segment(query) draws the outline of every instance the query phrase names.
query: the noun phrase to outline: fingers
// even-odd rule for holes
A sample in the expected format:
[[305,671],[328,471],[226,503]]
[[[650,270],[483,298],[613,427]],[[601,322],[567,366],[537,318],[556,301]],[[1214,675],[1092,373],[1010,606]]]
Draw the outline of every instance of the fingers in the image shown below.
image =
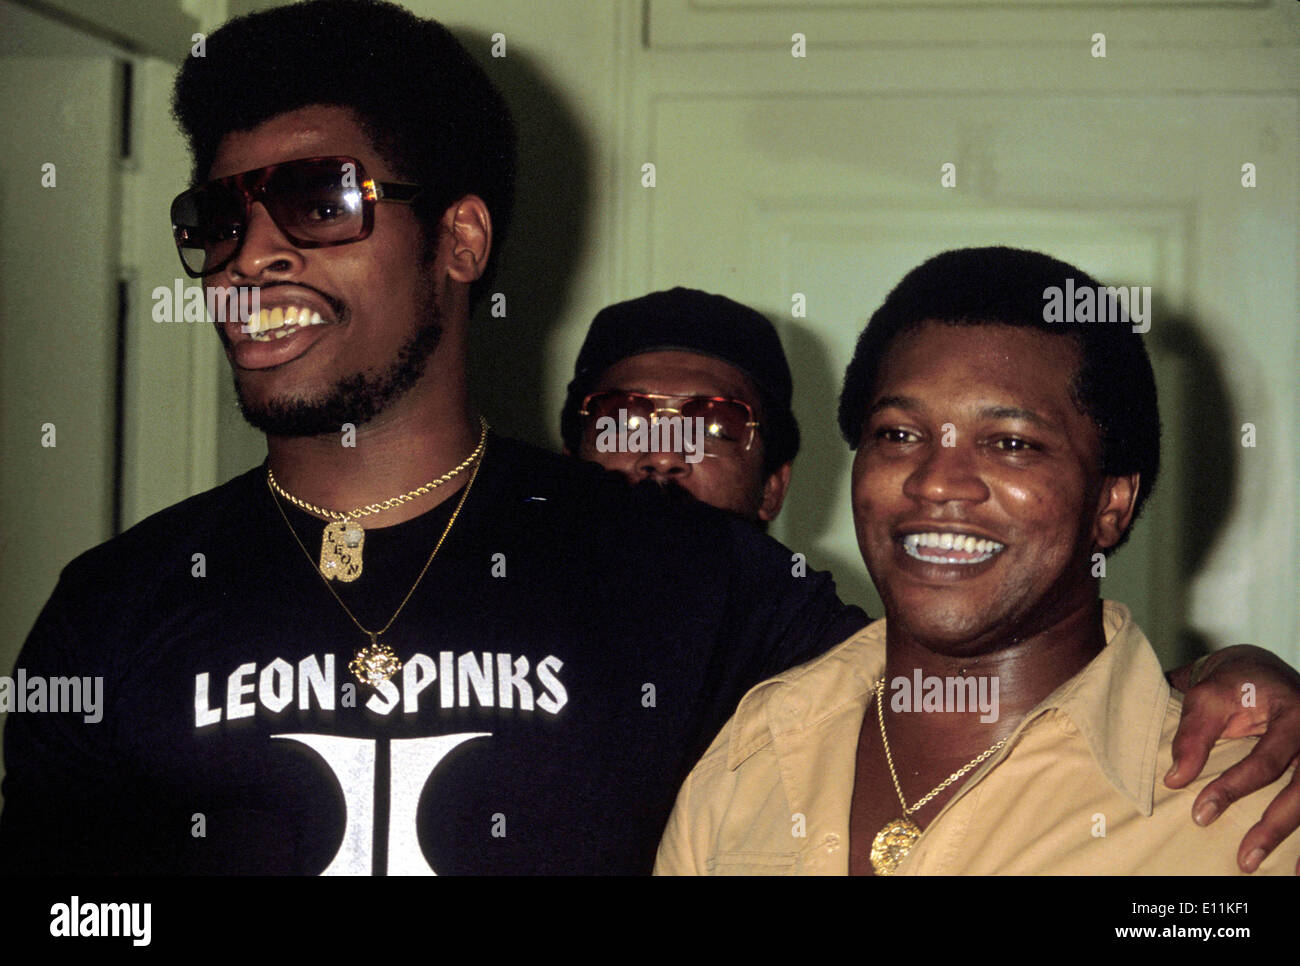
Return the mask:
[[1297,756],[1297,736],[1293,731],[1298,722],[1287,722],[1279,719],[1244,758],[1226,770],[1204,788],[1198,797],[1198,801],[1209,796],[1223,799],[1225,806],[1270,784],[1284,773]]
[[1224,728],[1230,713],[1216,707],[1215,702],[1203,698],[1193,690],[1184,699],[1181,720],[1172,742],[1173,765],[1164,778],[1164,783],[1171,788],[1183,788],[1199,775],[1204,767],[1211,749]]
[[[1293,740],[1275,728],[1257,743],[1251,753],[1207,785],[1198,795],[1192,806],[1193,819],[1200,825],[1209,825],[1235,801],[1274,782],[1295,760]],[[1261,820],[1250,829],[1239,847],[1238,864],[1244,871],[1254,871],[1268,854],[1300,826],[1300,784],[1294,778],[1268,805]]]
[[[1243,871],[1254,872],[1265,858],[1300,825],[1300,772],[1296,772],[1288,784],[1267,807],[1260,821],[1253,826],[1243,838],[1238,853],[1238,865]],[[1294,871],[1300,876],[1300,859]]]

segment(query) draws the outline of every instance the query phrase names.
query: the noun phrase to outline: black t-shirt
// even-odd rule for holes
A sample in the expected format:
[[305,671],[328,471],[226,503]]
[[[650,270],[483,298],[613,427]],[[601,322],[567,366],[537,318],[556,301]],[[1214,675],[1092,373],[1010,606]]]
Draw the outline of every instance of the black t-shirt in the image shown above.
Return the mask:
[[[788,549],[732,516],[623,481],[589,465],[495,436],[459,518],[406,607],[383,638],[406,664],[380,691],[358,683],[346,667],[366,638],[335,600],[284,525],[260,468],[161,512],[68,565],[17,660],[31,706],[38,680],[70,702],[69,678],[103,682],[98,714],[23,710],[8,714],[0,864],[6,871],[208,873],[648,873],[679,784],[751,685],[840,641],[867,622],[861,610],[840,603],[828,574],[804,570]],[[364,627],[380,629],[406,594],[450,518],[458,496],[406,524],[365,531],[363,576],[336,589]],[[323,521],[282,503],[308,552],[319,554]]]

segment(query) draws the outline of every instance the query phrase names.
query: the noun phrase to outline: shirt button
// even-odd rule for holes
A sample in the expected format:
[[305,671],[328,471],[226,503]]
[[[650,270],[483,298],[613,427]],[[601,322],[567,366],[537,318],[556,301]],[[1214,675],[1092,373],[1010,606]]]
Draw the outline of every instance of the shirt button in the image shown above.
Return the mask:
[[824,841],[824,847],[828,853],[833,853],[838,850],[840,841],[839,836],[834,834],[828,834]]

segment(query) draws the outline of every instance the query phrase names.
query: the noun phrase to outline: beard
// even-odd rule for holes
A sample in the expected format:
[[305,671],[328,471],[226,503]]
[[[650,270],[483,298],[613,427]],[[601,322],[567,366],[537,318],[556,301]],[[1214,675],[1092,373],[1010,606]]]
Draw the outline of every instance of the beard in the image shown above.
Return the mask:
[[439,345],[443,331],[443,318],[436,299],[431,296],[425,300],[425,320],[408,341],[401,346],[395,358],[386,369],[376,374],[361,372],[340,379],[317,399],[292,398],[271,400],[263,405],[249,404],[235,375],[235,391],[241,413],[247,422],[267,435],[286,437],[305,437],[338,433],[345,422],[360,426],[372,420],[413,387],[423,375],[428,360]]

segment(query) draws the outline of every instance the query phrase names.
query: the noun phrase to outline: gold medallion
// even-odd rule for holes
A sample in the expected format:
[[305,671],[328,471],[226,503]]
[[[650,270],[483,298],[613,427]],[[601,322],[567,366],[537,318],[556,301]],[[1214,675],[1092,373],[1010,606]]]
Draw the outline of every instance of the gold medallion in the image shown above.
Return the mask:
[[386,644],[378,643],[377,634],[371,633],[371,644],[357,651],[353,659],[349,664],[349,670],[363,683],[377,687],[402,668],[402,663],[394,651]]
[[[477,447],[461,464],[439,478],[408,493],[345,513],[315,506],[288,493],[276,482],[268,464],[267,482],[275,506],[294,540],[311,564],[311,556],[280,504],[278,496],[311,513],[337,518],[325,526],[318,570],[327,589],[359,630],[368,636],[369,644],[357,651],[347,668],[359,681],[377,688],[402,669],[403,663],[391,647],[379,642],[379,637],[388,631],[417,590],[464,507],[481,467],[489,430],[486,420],[480,417],[480,435]],[[385,625],[374,632],[363,626],[330,583],[330,578],[350,583],[361,575],[364,530],[357,517],[381,512],[411,501],[446,483],[472,465],[473,469],[447,524],[412,585]]]
[[362,575],[362,552],[364,544],[364,530],[357,520],[333,521],[326,525],[323,534],[319,568],[322,575],[328,579],[336,579],[342,582],[352,582]]
[[889,822],[874,838],[870,855],[870,862],[877,875],[893,875],[922,833],[921,829],[908,818],[904,817]]

